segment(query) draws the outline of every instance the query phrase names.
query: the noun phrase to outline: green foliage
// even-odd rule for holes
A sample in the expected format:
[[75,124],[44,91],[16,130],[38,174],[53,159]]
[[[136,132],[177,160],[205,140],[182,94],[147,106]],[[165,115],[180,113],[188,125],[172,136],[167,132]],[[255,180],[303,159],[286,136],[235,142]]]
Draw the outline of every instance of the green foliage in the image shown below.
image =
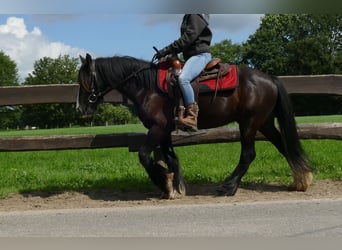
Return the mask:
[[69,84],[77,82],[78,72],[77,70],[78,66],[78,58],[71,58],[67,55],[57,57],[59,58],[53,59],[48,57],[44,57],[40,59],[34,63],[34,69],[31,75],[31,72],[26,79],[24,84],[28,85],[51,84]]
[[[264,17],[259,28],[248,40],[244,45],[245,49],[244,62],[249,65],[267,73],[275,75],[296,75],[341,74],[342,70],[342,14],[269,14]],[[309,115],[338,114],[342,114],[341,97],[321,96],[294,96],[291,97],[296,115]]]
[[[77,72],[78,64],[78,58],[71,58],[67,55],[61,56],[55,59],[45,57],[35,62],[32,74],[30,73],[26,79],[24,84],[29,85],[54,84],[68,84],[77,82],[78,70]],[[79,116],[75,109],[75,105],[65,104],[43,104],[41,105],[28,105],[23,107],[23,111],[21,119],[23,126],[29,125],[30,126],[35,126],[43,128],[60,127],[64,127],[76,121]]]
[[244,62],[269,74],[280,75],[321,74],[336,74],[341,73],[342,67],[341,60],[342,20],[342,15],[338,14],[324,14],[320,15],[302,14],[269,14],[264,17],[258,30],[252,35],[249,38],[245,45],[246,51],[244,58]]
[[21,109],[20,107],[15,107],[17,106],[11,107],[8,106],[4,107],[0,107],[0,127],[1,129],[14,128],[18,127],[20,125]]
[[216,57],[221,59],[223,63],[236,64],[241,64],[243,59],[242,57],[243,53],[243,49],[242,45],[238,44],[233,44],[231,40],[226,39],[218,43],[211,46],[211,52],[213,57]]
[[18,85],[19,83],[19,79],[17,66],[15,62],[8,56],[2,51],[0,51],[0,86],[9,86]]
[[94,116],[94,120],[95,124],[101,125],[105,124],[112,125],[122,124],[133,123],[137,123],[138,119],[134,117],[132,113],[128,107],[120,104],[121,105],[114,105],[107,103],[100,105],[98,109],[98,113]]
[[[17,67],[16,63],[8,56],[3,53],[5,52],[0,51],[0,86],[15,86],[19,84],[19,79]],[[18,126],[18,121],[20,117],[21,113],[20,107],[0,107],[0,128],[4,129],[10,127],[14,127]]]

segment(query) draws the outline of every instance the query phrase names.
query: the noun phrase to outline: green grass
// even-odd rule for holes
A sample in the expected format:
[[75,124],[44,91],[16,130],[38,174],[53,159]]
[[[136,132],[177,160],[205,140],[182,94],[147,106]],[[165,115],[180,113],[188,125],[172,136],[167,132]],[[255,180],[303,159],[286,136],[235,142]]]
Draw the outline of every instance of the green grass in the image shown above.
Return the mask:
[[0,137],[26,136],[38,136],[61,135],[69,135],[92,134],[108,134],[115,133],[138,132],[145,132],[147,131],[142,124],[128,124],[126,125],[105,126],[85,127],[78,127],[55,129],[47,129],[25,130],[16,130],[0,131]]
[[[156,189],[150,182],[143,168],[139,163],[137,153],[129,153],[126,148],[112,148],[106,149],[49,151],[15,152],[0,152],[0,196],[5,197],[12,193],[23,193],[39,191],[46,192],[82,191],[87,190],[151,190]],[[219,183],[232,172],[238,162],[240,151],[240,143],[223,143],[221,144],[201,145],[182,147],[176,147],[176,152],[179,158],[184,176],[187,183]],[[285,160],[269,142],[256,142],[257,157],[243,179],[243,183],[256,182],[266,183],[273,182],[291,183],[292,178],[290,169]],[[310,163],[314,171],[315,179],[331,179],[342,180],[342,164],[341,141],[331,140],[303,140],[302,143],[310,159]],[[0,136],[47,135],[76,134],[90,134],[132,132],[142,132],[147,131],[140,125],[126,125],[120,126],[47,130],[21,131],[0,131]],[[301,123],[324,122],[342,122],[342,116],[328,116],[326,117],[301,117],[296,120]]]
[[342,122],[342,115],[328,115],[326,116],[310,116],[296,117],[297,124],[298,123],[315,123],[332,122]]

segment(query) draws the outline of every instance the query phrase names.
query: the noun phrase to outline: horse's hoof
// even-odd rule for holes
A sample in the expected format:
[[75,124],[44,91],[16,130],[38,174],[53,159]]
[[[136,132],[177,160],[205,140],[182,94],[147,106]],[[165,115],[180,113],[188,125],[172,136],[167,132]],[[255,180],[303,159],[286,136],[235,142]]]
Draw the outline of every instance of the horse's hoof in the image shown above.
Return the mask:
[[237,191],[238,185],[234,185],[230,184],[228,187],[228,185],[224,185],[220,186],[217,190],[217,192],[219,196],[233,196],[235,195]]
[[302,172],[300,175],[294,176],[294,182],[290,185],[288,189],[291,191],[296,191],[305,192],[312,183],[313,181],[313,176],[312,172],[308,171],[306,172]]
[[184,194],[180,193],[175,190],[171,191],[173,192],[163,193],[161,194],[160,199],[167,199],[169,200],[180,199],[185,196]]
[[167,193],[163,192],[160,197],[160,199],[168,199],[166,200],[170,199],[173,199],[173,197],[172,193]]

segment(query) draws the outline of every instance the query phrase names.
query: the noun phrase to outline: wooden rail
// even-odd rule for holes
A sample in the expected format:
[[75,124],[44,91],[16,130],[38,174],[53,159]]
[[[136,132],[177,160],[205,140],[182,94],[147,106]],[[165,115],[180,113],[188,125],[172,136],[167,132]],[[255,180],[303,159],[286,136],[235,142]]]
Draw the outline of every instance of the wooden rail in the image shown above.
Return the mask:
[[[75,103],[76,101],[78,89],[78,84],[53,84],[49,85],[44,85],[5,87],[0,87],[0,105],[20,105],[31,104],[54,103]],[[319,94],[338,95],[342,95],[342,75],[316,75],[314,76],[281,76],[280,78],[283,82],[289,94]],[[125,102],[125,98],[121,94],[114,90],[113,90],[105,96],[105,102],[120,103]]]
[[[22,86],[0,87],[0,105],[20,105],[37,104],[60,103],[76,103],[76,100],[78,92],[78,84],[51,84],[47,85],[35,85],[31,86],[27,85]],[[121,94],[114,90],[105,95],[105,102],[119,103],[123,103],[125,98]]]
[[[124,133],[120,134],[86,135],[79,135],[75,136],[71,135],[55,136],[34,136],[14,137],[0,138],[0,151],[23,151],[46,150],[86,149],[103,148],[126,147],[132,152],[137,151],[144,141],[146,137],[146,133]],[[201,130],[195,133],[189,133],[180,131],[177,133],[173,131],[172,138],[174,146],[182,146],[228,142],[235,142],[240,140],[240,134],[238,128],[218,128],[212,129]],[[301,139],[331,139],[342,140],[342,123],[324,123],[320,124],[302,124],[298,126],[298,134]],[[262,134],[258,133],[255,140],[266,140]]]

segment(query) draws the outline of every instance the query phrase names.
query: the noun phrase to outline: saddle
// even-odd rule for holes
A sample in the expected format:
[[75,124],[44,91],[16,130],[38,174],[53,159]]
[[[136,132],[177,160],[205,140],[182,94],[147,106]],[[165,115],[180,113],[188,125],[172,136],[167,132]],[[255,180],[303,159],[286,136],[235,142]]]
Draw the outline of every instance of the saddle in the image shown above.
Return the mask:
[[[219,58],[213,58],[206,66],[202,72],[200,74],[194,81],[201,82],[212,79],[219,79],[220,77],[224,76],[229,73],[230,69],[230,65],[228,64],[221,64],[221,59]],[[177,58],[173,58],[175,59],[172,59],[171,63],[173,70],[169,71],[166,77],[167,81],[168,81],[172,82],[175,77],[179,74],[184,64]],[[171,75],[173,74],[176,76]]]
[[[192,80],[192,86],[197,85],[200,93],[207,92],[215,92],[225,90],[234,89],[238,84],[237,73],[237,69],[236,65],[232,65],[221,63],[221,59],[215,58],[209,62],[199,76]],[[184,64],[176,57],[175,57],[159,63],[159,78],[158,85],[160,89],[164,92],[168,92],[169,88],[178,84],[178,77]]]
[[207,64],[205,68],[201,73],[198,78],[198,82],[201,82],[212,79],[217,79],[224,76],[228,74],[231,69],[230,65],[228,64],[223,64],[221,63],[221,59],[217,58],[214,58]]

